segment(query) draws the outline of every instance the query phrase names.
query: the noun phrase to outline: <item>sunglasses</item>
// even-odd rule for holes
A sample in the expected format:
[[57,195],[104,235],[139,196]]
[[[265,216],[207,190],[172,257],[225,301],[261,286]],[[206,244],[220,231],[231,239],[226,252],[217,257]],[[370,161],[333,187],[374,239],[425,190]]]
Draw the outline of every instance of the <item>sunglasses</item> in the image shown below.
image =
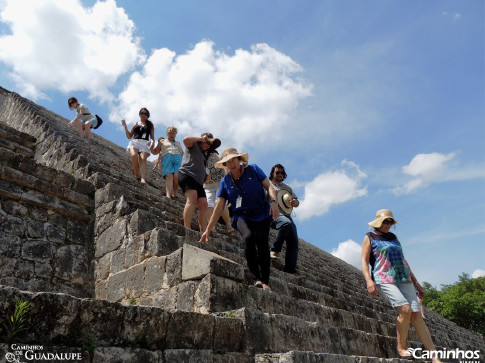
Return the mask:
[[394,220],[384,220],[382,223],[382,224],[391,225],[391,226],[395,224]]
[[275,175],[284,175],[285,174],[284,170],[283,172],[279,171],[275,171]]
[[140,112],[140,115],[148,115],[148,113],[144,112]]
[[[237,161],[238,159],[239,161],[243,159],[239,156],[240,157],[237,157]],[[227,164],[227,162],[225,162],[224,161],[223,166],[226,166]],[[233,159],[229,159],[232,160],[236,159],[236,158],[231,158]]]

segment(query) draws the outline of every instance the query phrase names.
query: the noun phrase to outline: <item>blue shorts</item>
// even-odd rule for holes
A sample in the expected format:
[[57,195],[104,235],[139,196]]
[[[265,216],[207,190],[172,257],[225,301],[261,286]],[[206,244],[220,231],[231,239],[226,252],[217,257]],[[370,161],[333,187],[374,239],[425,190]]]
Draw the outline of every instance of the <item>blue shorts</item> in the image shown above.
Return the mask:
[[182,161],[182,155],[178,154],[174,154],[168,153],[161,158],[162,177],[164,177],[168,174],[177,173],[181,165]]
[[413,283],[409,282],[410,283],[390,283],[382,284],[378,285],[380,289],[387,298],[393,307],[397,307],[406,305],[410,305],[412,312],[421,312],[421,307],[417,298],[416,291]]

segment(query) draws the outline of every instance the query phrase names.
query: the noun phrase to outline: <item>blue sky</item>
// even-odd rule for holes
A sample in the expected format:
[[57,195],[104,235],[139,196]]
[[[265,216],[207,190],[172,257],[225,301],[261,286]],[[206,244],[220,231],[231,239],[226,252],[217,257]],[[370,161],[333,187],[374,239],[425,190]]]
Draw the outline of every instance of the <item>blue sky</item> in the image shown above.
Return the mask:
[[0,85],[72,120],[75,114],[67,109],[67,98],[73,94],[106,120],[97,133],[122,146],[128,144],[119,120],[136,121],[139,108],[148,107],[159,137],[172,124],[179,128],[178,139],[209,130],[222,140],[222,147],[234,146],[250,155],[250,159],[268,173],[274,162],[286,165],[288,180],[302,201],[295,213],[300,237],[358,266],[362,239],[377,209],[390,208],[401,223],[395,231],[404,247],[405,254],[418,279],[434,284],[453,283],[462,271],[477,276],[485,273],[485,180],[484,1],[464,1],[304,1],[158,1],[0,0]]

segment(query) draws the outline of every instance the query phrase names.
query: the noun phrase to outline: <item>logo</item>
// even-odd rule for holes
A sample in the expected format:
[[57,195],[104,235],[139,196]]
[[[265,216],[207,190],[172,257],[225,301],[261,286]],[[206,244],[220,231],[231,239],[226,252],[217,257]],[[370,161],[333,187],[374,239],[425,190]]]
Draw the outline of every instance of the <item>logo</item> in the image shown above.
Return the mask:
[[49,352],[45,351],[43,345],[12,344],[10,347],[11,351],[6,353],[5,358],[6,362],[11,363],[16,363],[39,362],[44,361],[48,362],[55,361],[82,361],[82,352],[67,352],[69,353]]
[[419,348],[408,348],[407,352],[412,355],[413,358],[426,360],[435,358],[444,359],[451,359],[458,360],[462,363],[480,363],[480,350],[471,351],[471,350],[464,351],[457,348],[453,350],[449,350],[447,349],[430,351]]

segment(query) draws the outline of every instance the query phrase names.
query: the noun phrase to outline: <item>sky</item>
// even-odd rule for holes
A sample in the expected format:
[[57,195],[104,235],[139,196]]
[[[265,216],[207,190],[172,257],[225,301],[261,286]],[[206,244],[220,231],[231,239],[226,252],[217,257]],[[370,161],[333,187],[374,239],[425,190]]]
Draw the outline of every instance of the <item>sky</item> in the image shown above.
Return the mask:
[[106,0],[0,0],[0,85],[72,120],[76,115],[67,108],[67,99],[73,95],[106,121],[95,133],[125,148],[128,142],[119,120],[137,121],[139,108],[148,107],[157,137],[165,135],[166,127],[174,125],[179,129],[177,140],[209,131],[222,140],[221,149],[231,146],[249,154],[250,162],[259,165],[267,174],[276,162],[284,165],[288,176],[285,182],[293,187],[302,204],[293,213],[300,237],[359,268],[361,244],[378,209],[390,208],[399,224],[394,230],[403,246],[405,256],[418,279],[439,286],[455,282],[463,271],[475,277],[485,275],[485,15],[484,1],[374,0],[270,0],[224,1]]

